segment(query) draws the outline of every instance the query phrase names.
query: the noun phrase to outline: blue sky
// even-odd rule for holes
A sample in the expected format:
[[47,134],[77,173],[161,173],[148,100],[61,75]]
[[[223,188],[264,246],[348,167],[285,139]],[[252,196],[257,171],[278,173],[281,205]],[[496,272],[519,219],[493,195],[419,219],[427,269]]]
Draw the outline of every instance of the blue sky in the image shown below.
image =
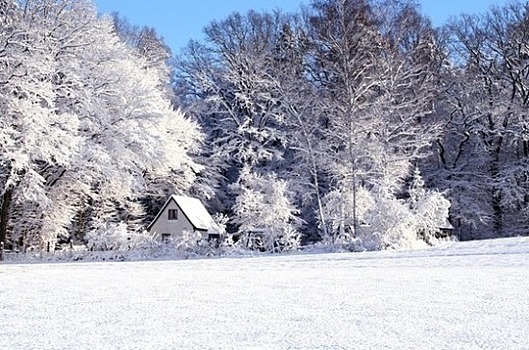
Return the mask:
[[[251,9],[260,11],[264,10],[281,9],[287,12],[295,11],[303,4],[308,5],[311,0],[148,0],[94,0],[100,12],[105,13],[118,12],[134,24],[154,27],[176,54],[191,39],[202,39],[202,29],[213,20],[221,20],[234,11],[244,13]],[[507,0],[419,0],[423,13],[427,14],[433,21],[434,25],[443,24],[449,17],[462,13],[478,13],[486,11],[492,5],[501,5],[507,3]]]

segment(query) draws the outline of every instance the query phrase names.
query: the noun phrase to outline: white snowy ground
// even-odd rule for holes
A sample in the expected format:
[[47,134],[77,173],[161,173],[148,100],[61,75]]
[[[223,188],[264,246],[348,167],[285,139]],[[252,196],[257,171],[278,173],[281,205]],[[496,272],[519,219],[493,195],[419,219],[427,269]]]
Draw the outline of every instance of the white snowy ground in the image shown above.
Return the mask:
[[0,349],[333,349],[529,349],[529,237],[479,242],[449,243],[437,248],[410,252],[390,252],[319,254],[168,261],[47,264],[0,264]]

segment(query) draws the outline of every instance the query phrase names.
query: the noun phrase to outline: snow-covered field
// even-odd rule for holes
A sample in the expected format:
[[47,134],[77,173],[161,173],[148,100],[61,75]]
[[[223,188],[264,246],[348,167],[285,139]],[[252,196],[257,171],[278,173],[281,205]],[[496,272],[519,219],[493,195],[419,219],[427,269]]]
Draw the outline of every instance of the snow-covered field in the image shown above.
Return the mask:
[[529,349],[529,238],[512,238],[492,241],[449,243],[437,248],[410,252],[387,252],[295,255],[170,261],[33,264],[0,264],[0,349],[316,349]]

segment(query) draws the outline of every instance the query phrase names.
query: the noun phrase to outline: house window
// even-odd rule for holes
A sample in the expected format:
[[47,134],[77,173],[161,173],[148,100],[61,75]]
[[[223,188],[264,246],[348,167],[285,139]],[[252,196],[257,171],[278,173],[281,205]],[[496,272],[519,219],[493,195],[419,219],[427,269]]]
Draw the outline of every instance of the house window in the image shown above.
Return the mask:
[[161,235],[162,243],[170,243],[171,239],[171,234],[167,233],[164,233]]
[[210,234],[209,233],[208,238],[209,241],[218,240],[220,239],[220,234]]
[[178,218],[178,210],[176,209],[169,209],[168,212],[168,220],[177,220]]

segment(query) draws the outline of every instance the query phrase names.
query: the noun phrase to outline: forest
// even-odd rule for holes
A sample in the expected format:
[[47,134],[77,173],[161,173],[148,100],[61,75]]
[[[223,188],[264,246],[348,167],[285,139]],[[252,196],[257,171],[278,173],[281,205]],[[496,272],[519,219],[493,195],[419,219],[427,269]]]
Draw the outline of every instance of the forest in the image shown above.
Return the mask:
[[82,244],[93,250],[119,249],[152,245],[154,238],[144,230],[170,195],[179,194],[200,198],[226,232],[226,244],[237,245],[258,229],[264,251],[288,250],[316,242],[335,247],[374,249],[412,247],[418,241],[432,244],[448,230],[456,239],[465,240],[525,235],[529,233],[529,5],[516,1],[481,14],[459,16],[436,28],[413,1],[383,0],[314,0],[296,13],[266,12],[233,13],[204,27],[204,41],[191,40],[180,52],[173,53],[153,28],[136,26],[118,15],[100,15],[90,0],[0,0],[0,241],[9,250],[44,250],[59,243]]

